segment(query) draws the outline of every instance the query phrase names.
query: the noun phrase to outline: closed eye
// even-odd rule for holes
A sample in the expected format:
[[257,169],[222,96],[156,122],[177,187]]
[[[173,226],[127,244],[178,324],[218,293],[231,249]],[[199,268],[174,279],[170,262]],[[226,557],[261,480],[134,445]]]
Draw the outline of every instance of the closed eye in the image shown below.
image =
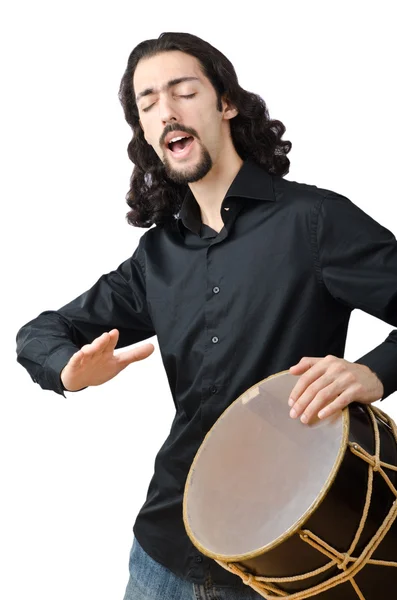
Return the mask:
[[[197,93],[191,93],[193,94],[185,95],[181,95],[178,97],[189,99],[193,98],[196,94]],[[142,109],[143,112],[148,112],[154,104],[154,103],[148,107]]]

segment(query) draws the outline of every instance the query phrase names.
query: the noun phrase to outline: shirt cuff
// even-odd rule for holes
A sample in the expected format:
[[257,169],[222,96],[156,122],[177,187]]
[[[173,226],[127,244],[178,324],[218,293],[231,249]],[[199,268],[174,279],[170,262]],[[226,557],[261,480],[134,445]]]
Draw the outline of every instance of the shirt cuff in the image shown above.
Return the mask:
[[384,386],[384,392],[381,401],[397,390],[397,347],[395,343],[387,340],[359,359],[354,362],[365,365],[371,369],[377,376]]
[[[51,354],[48,358],[44,366],[45,378],[48,383],[48,389],[51,389],[66,398],[64,391],[71,392],[71,390],[66,390],[61,380],[60,374],[63,369],[70,359],[80,348],[73,346],[61,347],[57,352]],[[80,388],[83,389],[87,388]],[[82,390],[75,390],[78,391]]]

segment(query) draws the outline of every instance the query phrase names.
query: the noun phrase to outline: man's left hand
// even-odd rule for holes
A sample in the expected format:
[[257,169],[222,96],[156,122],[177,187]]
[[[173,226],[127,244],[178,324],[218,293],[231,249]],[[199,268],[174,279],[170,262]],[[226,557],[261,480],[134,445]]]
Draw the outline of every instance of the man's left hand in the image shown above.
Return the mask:
[[352,362],[330,355],[322,358],[314,357],[304,357],[295,365],[290,368],[290,373],[294,375],[301,375],[291,393],[289,401],[291,408],[290,417],[295,418],[300,417],[303,423],[309,423],[313,417],[317,416],[322,419],[331,415],[344,408],[353,401],[369,404],[382,398],[384,391],[383,385],[374,372],[364,365]]

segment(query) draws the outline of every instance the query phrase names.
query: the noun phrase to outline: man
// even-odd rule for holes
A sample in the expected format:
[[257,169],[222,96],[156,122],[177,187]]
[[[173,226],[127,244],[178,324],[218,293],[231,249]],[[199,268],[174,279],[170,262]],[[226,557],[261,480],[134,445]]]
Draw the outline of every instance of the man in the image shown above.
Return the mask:
[[42,387],[63,394],[106,382],[131,363],[148,357],[154,349],[151,343],[114,355],[113,350],[157,335],[176,410],[169,437],[159,451],[147,497],[134,525],[135,538],[130,557],[130,578],[124,600],[166,600],[191,598],[240,600],[260,598],[250,587],[193,548],[182,522],[182,500],[185,481],[191,462],[207,431],[232,401],[256,382],[272,374],[290,368],[292,373],[300,376],[289,400],[291,416],[308,423],[317,414],[323,419],[353,401],[369,403],[386,397],[397,389],[397,330],[393,331],[384,343],[353,363],[343,359],[349,317],[355,306],[397,326],[397,243],[395,237],[345,197],[329,190],[282,179],[289,169],[290,142],[281,140],[286,128],[280,121],[271,120],[263,99],[240,88],[232,63],[212,45],[190,34],[164,33],[156,40],[145,40],[132,51],[120,88],[120,100],[134,135],[127,150],[134,165],[127,201],[131,209],[127,218],[132,225],[151,228],[142,236],[135,253],[112,272],[102,276],[92,288],[57,311],[46,311],[18,331],[18,360]]

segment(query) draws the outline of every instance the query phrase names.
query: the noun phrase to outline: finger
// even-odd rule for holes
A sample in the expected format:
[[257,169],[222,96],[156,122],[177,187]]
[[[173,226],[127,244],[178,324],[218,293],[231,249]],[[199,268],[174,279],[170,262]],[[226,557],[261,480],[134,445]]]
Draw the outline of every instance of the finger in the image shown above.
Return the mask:
[[321,357],[304,357],[296,364],[291,366],[289,369],[291,373],[297,375],[305,372],[306,371],[319,361],[324,359]]
[[354,401],[354,392],[351,390],[346,390],[336,398],[336,399],[321,410],[319,412],[317,416],[321,419],[324,419],[335,414],[347,406]]
[[123,369],[124,368],[133,362],[137,362],[146,358],[152,354],[154,350],[153,344],[148,343],[130,350],[122,352],[117,355],[117,359]]
[[109,332],[105,332],[100,336],[93,341],[89,347],[87,354],[91,357],[101,357],[105,352],[112,355],[119,338],[119,331],[116,329],[114,329]]
[[72,356],[69,360],[67,364],[70,366],[75,367],[79,365],[84,356],[81,350],[81,349],[74,354]]
[[94,339],[91,343],[86,345],[82,348],[87,356],[91,356],[95,354],[100,353],[105,349],[109,342],[109,336],[105,331],[102,335]]
[[327,386],[325,386],[315,395],[311,401],[307,403],[303,411],[299,411],[299,416],[301,413],[301,421],[304,423],[308,423],[323,409],[333,402],[343,393],[349,390],[349,386],[342,378],[334,381]]
[[[112,332],[105,332],[100,336],[94,339],[93,342],[82,347],[86,356],[91,358],[91,357],[100,355],[107,350],[113,351],[118,339],[118,330],[112,330]],[[116,341],[115,341],[115,334],[112,335],[110,334],[115,331],[117,332]]]
[[112,351],[114,350],[119,340],[119,330],[117,329],[112,329],[109,333],[109,347],[113,348],[112,349]]
[[97,349],[102,349],[106,348],[109,344],[113,343],[116,336],[116,342],[117,344],[118,336],[118,330],[112,330],[109,332],[105,332],[100,336],[93,341],[91,345],[91,346],[96,348]]
[[297,401],[300,397],[311,384],[324,374],[328,366],[324,359],[318,359],[305,373],[301,375],[291,392],[288,402],[289,406],[294,406]]
[[317,378],[314,382],[310,384],[294,404],[290,412],[290,416],[293,418],[298,418],[305,412],[309,416],[313,413],[311,406],[314,403],[319,405],[318,411],[323,405],[320,406],[319,403],[324,402],[329,399],[332,394],[334,394],[333,399],[343,391],[343,388],[340,382],[336,383],[335,378],[327,370],[323,375]]

